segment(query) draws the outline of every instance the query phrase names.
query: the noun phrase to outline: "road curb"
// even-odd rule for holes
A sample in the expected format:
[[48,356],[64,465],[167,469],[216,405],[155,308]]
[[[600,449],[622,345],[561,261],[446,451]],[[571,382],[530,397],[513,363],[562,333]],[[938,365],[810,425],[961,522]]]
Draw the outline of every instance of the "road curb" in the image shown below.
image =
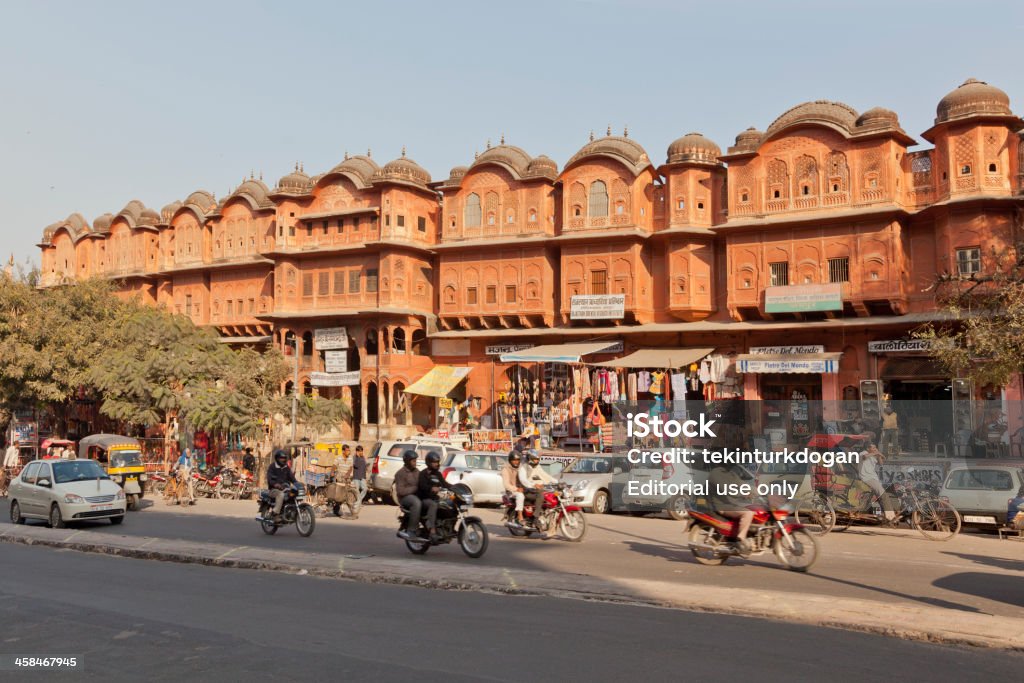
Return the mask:
[[132,558],[231,568],[298,573],[325,578],[436,589],[470,591],[519,596],[559,598],[759,618],[854,631],[928,643],[1024,652],[1024,619],[958,612],[947,609],[887,604],[882,602],[764,590],[711,587],[625,579],[611,580],[552,572],[474,567],[438,561],[377,559],[370,562],[347,555],[282,551],[170,540],[152,537],[112,536],[85,531],[53,530],[40,527],[25,527],[0,533],[0,541]]

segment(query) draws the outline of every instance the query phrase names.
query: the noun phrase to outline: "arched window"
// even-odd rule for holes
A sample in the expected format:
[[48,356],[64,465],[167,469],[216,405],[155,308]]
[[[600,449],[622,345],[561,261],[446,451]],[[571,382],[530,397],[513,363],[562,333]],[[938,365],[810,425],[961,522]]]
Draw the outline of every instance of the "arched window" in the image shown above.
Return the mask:
[[594,217],[607,216],[609,203],[608,196],[607,187],[603,181],[598,180],[593,182],[590,187],[589,196],[589,216]]
[[302,350],[304,356],[309,356],[313,355],[313,333],[308,331],[302,334]]
[[290,331],[286,333],[284,342],[285,346],[284,351],[285,355],[293,355],[296,350],[295,343],[296,345],[296,338],[294,332]]
[[392,337],[393,347],[396,353],[405,353],[406,349],[406,334],[404,328],[396,328]]
[[426,340],[426,336],[425,331],[421,329],[413,330],[412,339],[412,352],[416,355],[427,355]]
[[472,193],[467,197],[465,206],[464,225],[467,227],[479,227],[481,223],[481,203],[479,195]]
[[366,354],[372,356],[376,356],[378,352],[378,335],[376,329],[370,328],[366,334],[366,342],[365,344]]

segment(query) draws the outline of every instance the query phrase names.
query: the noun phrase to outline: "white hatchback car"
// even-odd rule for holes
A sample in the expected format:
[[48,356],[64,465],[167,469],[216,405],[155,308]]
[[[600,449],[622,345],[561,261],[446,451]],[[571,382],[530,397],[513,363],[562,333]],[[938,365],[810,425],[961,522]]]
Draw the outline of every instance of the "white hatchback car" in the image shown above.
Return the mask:
[[27,519],[43,519],[53,528],[63,528],[70,522],[104,519],[109,519],[112,524],[120,524],[124,519],[127,507],[124,491],[107,476],[95,461],[87,459],[72,460],[36,460],[29,463],[9,485],[10,517],[13,524],[22,524]]
[[1008,501],[1014,498],[1024,487],[1024,469],[1019,466],[979,464],[951,468],[941,488],[940,496],[948,500],[961,514],[965,526],[995,527],[1007,523],[1008,509]]

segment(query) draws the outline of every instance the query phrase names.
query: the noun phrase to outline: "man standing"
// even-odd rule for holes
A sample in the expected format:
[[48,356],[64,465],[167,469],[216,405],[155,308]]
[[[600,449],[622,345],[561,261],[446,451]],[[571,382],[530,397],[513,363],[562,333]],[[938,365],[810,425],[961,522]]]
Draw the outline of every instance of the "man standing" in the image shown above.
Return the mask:
[[352,481],[356,491],[356,497],[355,508],[353,514],[353,518],[358,518],[361,507],[367,491],[366,474],[367,463],[364,454],[364,450],[362,445],[356,445],[355,450],[355,454],[352,467]]
[[882,454],[886,456],[891,456],[896,454],[899,449],[898,434],[898,417],[894,410],[891,406],[887,406],[883,412],[881,442],[880,440]]
[[244,450],[245,454],[242,461],[242,469],[249,474],[254,475],[256,468],[256,459],[252,452],[252,448],[247,446]]
[[7,448],[3,462],[3,466],[0,470],[0,496],[6,497],[10,473],[13,472],[13,468],[17,466],[19,459],[19,446],[18,441],[15,441]]

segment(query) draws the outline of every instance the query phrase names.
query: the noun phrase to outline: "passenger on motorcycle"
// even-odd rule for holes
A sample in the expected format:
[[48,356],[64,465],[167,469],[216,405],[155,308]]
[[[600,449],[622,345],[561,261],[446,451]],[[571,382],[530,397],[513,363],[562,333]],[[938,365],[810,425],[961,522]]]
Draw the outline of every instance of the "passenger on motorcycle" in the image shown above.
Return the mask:
[[288,489],[293,485],[297,485],[297,481],[291,469],[288,465],[288,454],[282,450],[276,450],[273,457],[274,462],[269,467],[267,473],[267,485],[270,490],[269,494],[274,501],[273,514],[274,520],[278,521],[286,498]]
[[432,450],[425,458],[427,467],[419,475],[418,494],[422,501],[423,508],[426,512],[427,526],[431,540],[435,540],[437,535],[436,528],[436,521],[439,498],[438,494],[442,488],[451,490],[452,486],[446,480],[440,469],[440,455]]
[[518,480],[518,473],[521,463],[521,456],[519,450],[513,450],[508,457],[508,462],[502,466],[501,474],[503,485],[505,490],[505,494],[515,500],[515,508],[517,520],[520,525],[524,524],[523,514],[525,499],[524,489],[520,484]]
[[531,449],[527,453],[528,463],[524,463],[519,470],[519,482],[530,494],[533,502],[535,523],[540,530],[545,531],[542,516],[544,497],[544,486],[556,483],[555,479],[548,474],[540,465],[540,457],[536,450]]
[[400,506],[409,510],[407,528],[398,532],[398,536],[406,540],[413,540],[418,537],[419,523],[422,512],[423,503],[418,494],[419,484],[419,472],[416,465],[418,456],[415,450],[407,450],[402,454],[404,466],[395,473],[394,479],[395,497]]
[[749,555],[751,548],[746,538],[754,517],[754,512],[746,508],[752,502],[738,494],[729,493],[729,489],[742,484],[750,485],[753,478],[747,470],[736,464],[718,464],[709,472],[709,496],[712,507],[721,516],[739,521],[735,544],[740,554],[744,556]]

